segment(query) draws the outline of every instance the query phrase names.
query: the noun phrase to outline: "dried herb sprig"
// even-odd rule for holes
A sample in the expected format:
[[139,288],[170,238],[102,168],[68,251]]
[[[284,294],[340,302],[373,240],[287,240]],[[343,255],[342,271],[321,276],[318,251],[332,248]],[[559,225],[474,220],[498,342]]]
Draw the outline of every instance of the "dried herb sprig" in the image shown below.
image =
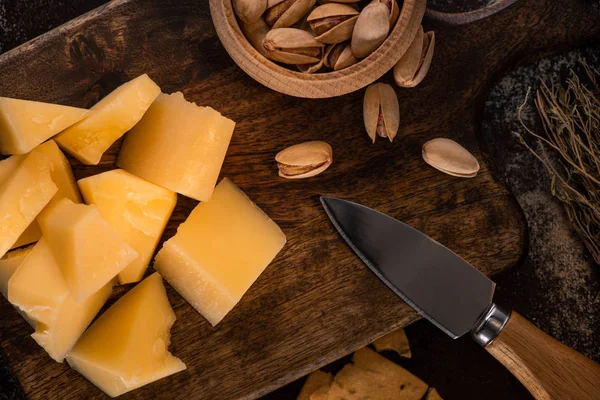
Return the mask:
[[584,60],[580,60],[583,70],[582,76],[585,84],[573,70],[564,86],[555,87],[542,82],[540,88],[536,93],[534,102],[541,119],[544,133],[540,135],[528,127],[523,120],[522,114],[530,93],[528,92],[524,103],[519,107],[518,118],[526,132],[539,142],[541,150],[538,154],[520,135],[515,133],[531,153],[540,160],[551,175],[551,187],[553,195],[563,202],[568,216],[578,234],[582,237],[597,263],[600,264],[600,88],[598,84],[598,72],[587,64]]

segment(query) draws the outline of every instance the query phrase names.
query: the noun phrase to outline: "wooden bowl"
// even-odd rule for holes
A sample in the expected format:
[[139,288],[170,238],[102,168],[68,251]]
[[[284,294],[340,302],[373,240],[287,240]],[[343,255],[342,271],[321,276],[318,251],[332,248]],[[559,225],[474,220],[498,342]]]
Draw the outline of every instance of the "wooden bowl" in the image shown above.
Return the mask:
[[236,63],[249,75],[262,84],[272,89],[288,95],[307,98],[325,98],[343,95],[360,89],[374,82],[392,68],[406,51],[414,38],[420,25],[426,9],[426,0],[404,0],[398,21],[385,42],[373,53],[353,66],[337,71],[324,73],[306,74],[288,69],[269,60],[260,54],[246,39],[239,26],[230,0],[210,0],[210,8],[213,22],[217,33],[225,49]]

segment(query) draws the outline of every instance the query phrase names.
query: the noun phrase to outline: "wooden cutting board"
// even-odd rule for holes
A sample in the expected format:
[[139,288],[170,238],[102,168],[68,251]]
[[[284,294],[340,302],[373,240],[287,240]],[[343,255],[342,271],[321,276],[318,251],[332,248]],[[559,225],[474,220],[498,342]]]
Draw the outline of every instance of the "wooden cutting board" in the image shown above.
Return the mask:
[[[597,14],[582,1],[529,0],[520,2],[486,20],[457,28],[425,20],[426,27],[436,29],[436,52],[431,70],[423,84],[412,90],[397,89],[401,107],[401,131],[393,144],[383,140],[371,145],[362,125],[362,91],[334,99],[310,100],[287,97],[255,83],[232,62],[214,33],[207,1],[179,0],[116,0],[0,57],[0,95],[89,107],[120,84],[146,72],[167,92],[182,91],[189,100],[213,107],[238,123],[222,172],[240,186],[286,233],[289,243],[224,321],[214,329],[168,285],[167,291],[178,320],[172,330],[171,352],[187,364],[188,370],[127,394],[122,398],[215,399],[255,398],[365,345],[388,332],[417,320],[418,316],[372,275],[343,243],[320,207],[319,195],[337,196],[369,205],[409,223],[451,248],[486,274],[493,274],[515,265],[524,253],[526,230],[521,211],[507,190],[494,181],[477,139],[478,119],[488,87],[507,67],[525,55],[572,46],[599,37]],[[55,363],[28,337],[32,330],[4,299],[0,299],[0,345],[28,396],[33,399],[94,399],[106,396],[68,366]],[[334,148],[334,164],[323,176],[303,181],[286,181],[278,178],[274,155],[288,145],[315,139],[326,140]],[[453,138],[471,150],[483,166],[478,178],[466,180],[446,176],[427,166],[421,159],[421,146],[426,140],[441,136]],[[115,144],[97,167],[84,166],[71,159],[77,179],[114,168],[120,143]],[[181,196],[163,240],[172,236],[196,203]],[[112,301],[128,290],[130,286],[116,288]]]

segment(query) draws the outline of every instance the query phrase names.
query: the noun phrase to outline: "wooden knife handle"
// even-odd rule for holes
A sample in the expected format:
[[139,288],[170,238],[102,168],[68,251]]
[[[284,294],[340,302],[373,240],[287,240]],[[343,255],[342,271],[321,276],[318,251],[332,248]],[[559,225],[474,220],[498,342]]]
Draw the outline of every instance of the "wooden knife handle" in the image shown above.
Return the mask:
[[600,366],[596,363],[544,333],[520,315],[513,311],[506,325],[492,343],[486,346],[487,351],[505,366],[532,394],[537,399],[567,400],[572,399],[591,399],[596,400],[600,399]]

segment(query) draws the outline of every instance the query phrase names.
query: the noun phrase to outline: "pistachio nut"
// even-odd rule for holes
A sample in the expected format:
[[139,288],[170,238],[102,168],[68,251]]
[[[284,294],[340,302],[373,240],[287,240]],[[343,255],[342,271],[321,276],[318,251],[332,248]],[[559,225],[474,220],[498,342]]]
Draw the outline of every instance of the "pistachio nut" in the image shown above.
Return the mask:
[[288,147],[277,154],[275,158],[279,169],[279,176],[288,179],[300,179],[315,176],[326,170],[332,163],[332,149],[330,145],[322,141],[309,141]]
[[389,15],[390,29],[393,28],[397,21],[399,17],[400,13],[399,7],[396,1],[397,0],[372,0],[374,1],[378,1],[383,3],[387,6],[389,11]]
[[316,7],[307,18],[307,20],[316,36],[316,40],[324,43],[331,44],[340,43],[351,38],[359,13],[355,8],[347,4],[329,3]]
[[390,30],[390,13],[388,7],[383,3],[376,1],[367,5],[361,12],[356,22],[352,36],[351,46],[354,56],[360,59],[368,56],[380,46],[386,39]]
[[293,28],[297,28],[309,32],[313,36],[313,32],[308,21],[307,20],[308,15],[314,10],[314,6],[311,10],[309,10],[308,14],[304,16],[302,19],[292,26]]
[[440,171],[452,176],[467,178],[475,177],[480,169],[480,165],[474,156],[467,150],[459,144],[452,140],[445,138],[436,138],[425,143],[422,150],[422,155],[425,162]]
[[357,60],[352,53],[351,49],[350,42],[345,42],[328,46],[325,52],[324,61],[325,66],[329,67],[336,71],[346,68],[358,62],[358,58]]
[[394,79],[398,86],[407,88],[414,87],[422,82],[429,70],[434,52],[435,42],[435,35],[433,31],[425,33],[421,26],[415,38],[404,55],[401,58],[394,67],[393,71]]
[[398,98],[392,86],[384,83],[375,83],[367,88],[364,99],[363,108],[363,115],[365,127],[369,136],[374,143],[377,135],[384,138],[388,138],[392,142],[397,134],[399,128],[400,116]]
[[320,4],[334,3],[349,4],[355,4],[360,2],[363,0],[317,0],[317,3]]
[[318,63],[312,64],[301,64],[297,65],[298,70],[303,73],[310,74],[318,72],[324,67],[324,61],[322,58]]
[[267,8],[267,0],[232,0],[234,10],[239,19],[244,23],[249,24],[259,20]]
[[266,50],[263,46],[263,42],[265,37],[271,28],[266,24],[263,18],[259,18],[259,19],[253,22],[248,24],[240,20],[240,27],[248,41],[256,50],[264,56],[268,57]]
[[311,34],[303,30],[292,28],[277,28],[269,31],[266,35],[263,41],[263,46],[268,58],[272,60],[288,64],[313,64],[317,63],[321,60],[324,44],[315,40]]
[[273,27],[274,29],[278,28],[289,27],[302,19],[310,10],[315,4],[316,0],[289,0],[275,1],[269,0],[268,7],[265,13],[265,19],[268,25]]

